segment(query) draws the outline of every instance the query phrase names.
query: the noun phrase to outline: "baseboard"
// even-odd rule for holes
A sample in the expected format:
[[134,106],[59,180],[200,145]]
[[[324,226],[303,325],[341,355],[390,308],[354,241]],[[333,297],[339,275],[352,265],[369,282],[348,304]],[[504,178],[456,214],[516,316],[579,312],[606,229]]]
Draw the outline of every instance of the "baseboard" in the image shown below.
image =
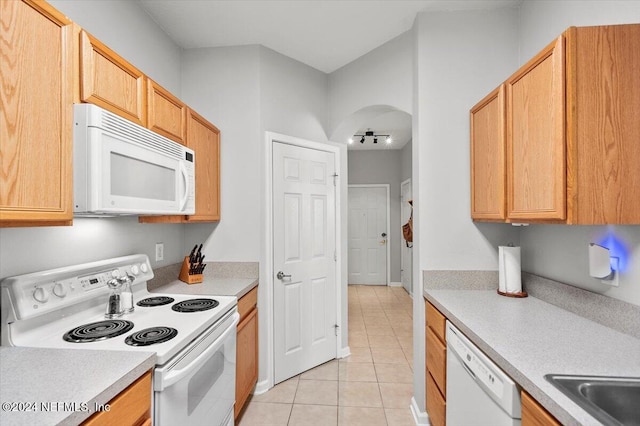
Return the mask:
[[338,354],[337,358],[344,358],[349,356],[350,354],[351,356],[350,347],[348,346],[341,348]]
[[254,395],[258,395],[262,394],[266,392],[270,389],[268,385],[268,380],[265,379],[265,380],[258,382],[255,387],[254,394]]
[[391,287],[402,287],[402,283],[400,282],[390,282],[389,285]]
[[415,422],[417,426],[430,426],[430,423],[428,415],[426,412],[421,412],[414,397],[412,397],[411,402],[410,408]]

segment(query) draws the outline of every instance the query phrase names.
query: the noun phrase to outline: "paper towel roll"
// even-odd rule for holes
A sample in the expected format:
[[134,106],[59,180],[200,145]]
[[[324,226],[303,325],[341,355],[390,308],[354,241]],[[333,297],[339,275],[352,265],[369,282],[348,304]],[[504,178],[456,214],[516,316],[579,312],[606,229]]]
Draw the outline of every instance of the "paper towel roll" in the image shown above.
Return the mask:
[[506,293],[517,293],[522,292],[521,273],[521,260],[520,247],[499,246],[499,291]]

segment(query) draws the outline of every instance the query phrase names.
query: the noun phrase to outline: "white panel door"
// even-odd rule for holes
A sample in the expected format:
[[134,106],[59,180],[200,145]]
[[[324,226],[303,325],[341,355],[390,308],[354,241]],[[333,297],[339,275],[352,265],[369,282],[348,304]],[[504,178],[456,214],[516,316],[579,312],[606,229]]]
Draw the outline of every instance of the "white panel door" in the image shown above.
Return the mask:
[[[336,357],[336,325],[337,321],[336,290],[335,191],[334,180],[335,166],[333,153],[274,142],[273,150],[274,314],[275,384]],[[278,272],[285,276],[278,277]]]
[[349,231],[348,254],[349,270],[349,284],[387,285],[387,190],[383,187],[364,187],[350,186],[348,198],[349,221],[348,225]]
[[[413,294],[412,289],[412,249],[413,243],[407,244],[403,237],[401,243],[401,282],[406,291],[411,295]],[[412,199],[412,185],[410,179],[402,183],[401,188],[401,223],[402,225],[406,224],[410,217],[411,213],[411,205],[407,202]]]

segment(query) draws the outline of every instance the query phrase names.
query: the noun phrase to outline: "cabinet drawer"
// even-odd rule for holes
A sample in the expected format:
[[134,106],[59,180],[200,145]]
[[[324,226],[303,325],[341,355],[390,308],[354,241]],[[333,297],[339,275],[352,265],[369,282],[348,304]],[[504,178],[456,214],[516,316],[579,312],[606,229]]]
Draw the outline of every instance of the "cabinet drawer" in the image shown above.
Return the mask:
[[257,306],[257,292],[258,288],[257,286],[239,299],[237,308],[240,316],[240,322],[242,322],[246,316],[253,308]]
[[429,417],[430,423],[433,426],[445,426],[446,422],[446,402],[436,385],[432,376],[427,372],[427,391],[426,406]]
[[110,401],[110,411],[105,411],[94,414],[82,425],[87,426],[112,425],[134,425],[143,424],[151,415],[150,411],[151,407],[151,372],[148,372]]
[[426,322],[428,327],[432,329],[442,342],[445,342],[445,330],[446,320],[445,316],[440,313],[430,302],[426,302]]
[[522,426],[560,426],[560,423],[550,414],[534,399],[530,395],[524,391],[521,392],[522,408]]
[[435,381],[444,396],[446,393],[446,346],[439,340],[431,329],[432,328],[427,327],[427,332],[426,341],[427,345],[426,352],[426,363],[427,369]]
[[81,51],[80,71],[81,75],[81,101],[89,103],[93,103],[140,125],[146,126],[146,95],[144,74],[126,61],[105,45],[84,31],[81,31],[80,47]]

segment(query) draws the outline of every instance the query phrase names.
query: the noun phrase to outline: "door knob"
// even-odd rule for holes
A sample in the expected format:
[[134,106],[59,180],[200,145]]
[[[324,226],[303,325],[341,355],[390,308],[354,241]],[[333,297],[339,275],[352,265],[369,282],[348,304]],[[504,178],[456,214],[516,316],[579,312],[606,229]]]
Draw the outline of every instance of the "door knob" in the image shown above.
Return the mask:
[[380,235],[383,237],[386,237],[387,236],[386,232],[384,232]]
[[289,278],[292,276],[290,275],[285,275],[283,271],[279,271],[276,276],[277,278],[277,279],[281,280],[285,278]]

